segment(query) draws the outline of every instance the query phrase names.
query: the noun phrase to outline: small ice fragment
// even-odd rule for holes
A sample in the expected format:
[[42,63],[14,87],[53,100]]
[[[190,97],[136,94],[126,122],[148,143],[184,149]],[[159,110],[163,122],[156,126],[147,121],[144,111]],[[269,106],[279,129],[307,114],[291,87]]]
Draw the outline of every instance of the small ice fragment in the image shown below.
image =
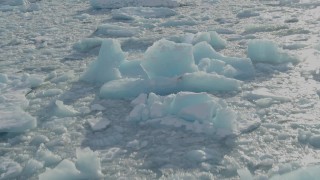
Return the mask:
[[108,119],[104,118],[102,119],[89,119],[88,122],[90,126],[93,131],[98,131],[102,130],[106,128],[110,125],[111,122]]
[[64,105],[64,103],[62,101],[58,100],[55,101],[55,106],[54,115],[58,117],[67,117],[74,116],[78,114],[80,113],[78,112],[71,107],[72,106]]
[[189,159],[189,160],[194,162],[197,163],[205,161],[207,158],[207,157],[206,153],[202,150],[191,150],[193,151],[189,151],[186,155],[187,159]]

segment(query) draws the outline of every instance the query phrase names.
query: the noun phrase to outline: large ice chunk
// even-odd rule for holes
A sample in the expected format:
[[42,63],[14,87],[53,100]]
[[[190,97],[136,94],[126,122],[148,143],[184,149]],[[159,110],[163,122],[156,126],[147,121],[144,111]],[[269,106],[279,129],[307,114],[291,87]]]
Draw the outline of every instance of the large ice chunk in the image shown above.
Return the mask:
[[164,7],[157,7],[153,8],[149,7],[125,7],[123,8],[112,10],[112,17],[113,19],[124,20],[133,20],[141,18],[161,18],[173,16],[177,14],[173,9],[171,9]]
[[42,180],[53,180],[60,179],[58,180],[83,179],[101,179],[103,178],[103,174],[101,173],[101,169],[100,160],[98,156],[98,153],[87,148],[85,149],[77,149],[76,154],[77,158],[75,163],[70,160],[66,159],[62,161],[54,168],[53,169],[47,168],[45,172],[39,175],[39,179]]
[[203,72],[197,72],[193,73],[188,73],[184,75],[179,78],[178,88],[184,91],[201,92],[206,92],[227,91],[237,91],[241,89],[241,82],[237,80],[229,78],[227,78],[224,76],[219,75],[215,74],[211,74]]
[[123,77],[132,77],[147,78],[147,74],[146,73],[143,69],[141,65],[142,60],[126,60],[120,65],[119,69]]
[[129,120],[140,122],[157,122],[171,126],[180,127],[184,126],[188,129],[198,132],[210,133],[218,133],[224,136],[231,133],[235,133],[237,130],[237,121],[233,111],[226,106],[225,102],[221,99],[216,98],[206,93],[180,92],[179,93],[166,96],[158,96],[152,93],[149,94],[146,101],[136,105],[128,117]]
[[102,42],[102,46],[101,46],[99,54],[98,59],[93,62],[81,78],[84,81],[92,83],[104,83],[109,81],[112,80],[121,78],[121,74],[118,68],[119,68],[120,64],[125,60],[125,54],[121,49],[120,43],[118,41],[111,39],[107,39]]
[[298,58],[294,56],[289,54],[282,49],[277,46],[273,41],[265,40],[250,40],[248,44],[248,57],[254,62],[259,62],[275,64],[285,63],[289,63],[289,62],[293,63],[297,63],[299,62]]
[[197,44],[198,43],[204,41],[208,43],[215,49],[221,49],[225,48],[227,44],[226,40],[222,39],[217,32],[213,31],[208,31],[210,32],[200,32],[195,35],[192,41],[193,44]]
[[235,77],[237,74],[238,73],[236,69],[230,65],[225,63],[226,62],[219,60],[215,59],[203,58],[205,59],[201,59],[198,65],[199,70],[209,73],[216,73],[220,75],[223,75],[230,78]]
[[121,0],[123,1],[115,0],[91,0],[90,2],[92,7],[97,9],[106,8],[110,9],[126,7],[130,6],[137,7],[143,6],[146,7],[171,7],[171,8],[180,6],[179,5],[179,3],[175,0]]
[[137,97],[141,93],[148,93],[153,92],[162,95],[166,95],[171,93],[175,93],[180,91],[203,92],[231,91],[237,91],[241,89],[241,83],[240,81],[223,76],[215,74],[210,74],[203,72],[196,72],[192,73],[187,73],[179,77],[165,78],[156,78],[151,80],[138,78],[127,78],[111,81],[104,84],[100,90],[100,97],[106,98],[119,99],[125,99]]
[[142,61],[141,65],[145,70],[150,78],[161,77],[172,77],[179,76],[183,74],[197,71],[197,67],[195,64],[192,51],[192,45],[188,44],[180,43],[176,43],[163,39],[156,42],[149,48],[147,50],[145,54],[144,61]]
[[245,58],[231,57],[225,56],[215,51],[207,42],[203,41],[204,42],[197,43],[193,48],[193,52],[195,63],[198,64],[204,58],[215,59],[220,60],[231,66],[237,70],[237,74],[235,77],[239,79],[252,78],[254,75],[254,68],[252,63],[250,59],[249,58]]

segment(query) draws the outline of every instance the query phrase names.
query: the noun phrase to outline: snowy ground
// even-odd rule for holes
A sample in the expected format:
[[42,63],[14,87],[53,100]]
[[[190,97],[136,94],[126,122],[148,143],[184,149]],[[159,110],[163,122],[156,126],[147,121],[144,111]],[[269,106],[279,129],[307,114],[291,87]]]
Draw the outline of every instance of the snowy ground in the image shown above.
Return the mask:
[[[315,179],[320,171],[320,132],[319,128],[320,63],[320,0],[282,0],[278,1],[264,0],[227,0],[221,1],[211,0],[179,1],[178,6],[174,3],[154,5],[171,7],[106,9],[94,9],[88,0],[48,0],[12,1],[0,0],[0,175],[0,179],[74,179],[230,179],[267,179],[271,178],[306,179],[302,175],[309,175]],[[235,119],[237,127],[230,125],[235,132],[228,134],[215,127],[224,123],[207,123],[200,108],[212,106],[196,106],[200,110],[193,115],[197,115],[200,125],[188,121],[174,120],[171,115],[185,118],[192,109],[192,103],[186,114],[171,114],[157,119],[149,115],[136,119],[135,113],[138,106],[147,106],[150,101],[156,106],[163,103],[157,95],[149,95],[148,103],[144,101],[138,105],[127,98],[122,100],[105,98],[101,82],[95,83],[83,81],[83,75],[88,70],[91,63],[97,59],[103,38],[113,38],[120,42],[128,60],[140,60],[152,56],[143,53],[155,42],[163,38],[179,43],[186,42],[192,43],[193,33],[215,31],[226,41],[226,47],[210,44],[220,53],[228,57],[238,57],[245,60],[248,56],[248,48],[254,39],[268,39],[287,51],[280,56],[274,56],[275,51],[259,51],[259,44],[251,45],[259,58],[265,53],[261,63],[252,59],[255,73],[246,78],[228,79],[234,88],[216,91],[223,83],[208,87],[210,95],[208,101],[221,108],[227,107],[235,114],[221,116],[229,119]],[[278,63],[279,58],[287,61],[287,53],[300,61]],[[174,87],[183,90],[202,91],[189,84],[188,88]],[[224,71],[220,77],[226,78],[233,75]],[[152,88],[147,93],[156,91],[163,95],[169,94]],[[207,86],[200,82],[196,86]],[[176,57],[184,57],[183,52]],[[196,48],[190,44],[187,48]],[[162,87],[156,83],[153,87]],[[188,77],[183,75],[179,80]],[[200,103],[208,104],[207,100]],[[178,95],[172,95],[177,99]]]

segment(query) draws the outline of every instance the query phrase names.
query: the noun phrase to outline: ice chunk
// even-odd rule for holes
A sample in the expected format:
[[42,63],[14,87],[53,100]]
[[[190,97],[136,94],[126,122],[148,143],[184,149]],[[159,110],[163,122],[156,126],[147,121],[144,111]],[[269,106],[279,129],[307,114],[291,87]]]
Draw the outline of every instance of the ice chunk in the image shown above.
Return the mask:
[[0,132],[23,132],[36,127],[37,126],[37,122],[36,119],[29,114],[25,112],[19,108],[15,108],[17,109],[5,110],[0,109],[0,115],[1,113],[0,120],[1,123],[0,128]]
[[304,167],[286,174],[273,176],[270,180],[315,180],[319,178],[320,176],[320,166],[318,165],[313,165],[315,166]]
[[100,35],[112,37],[130,37],[135,35],[138,34],[138,30],[137,28],[127,27],[120,26],[116,25],[106,24],[102,24],[104,25],[100,25],[95,32],[96,35]]
[[43,173],[39,175],[39,180],[57,180],[55,179],[64,180],[72,180],[81,179],[81,175],[79,170],[77,170],[75,164],[71,161],[67,159],[66,159],[62,161],[53,169],[46,168],[46,171]]
[[129,60],[131,61],[126,60],[120,65],[119,69],[121,73],[122,76],[127,77],[135,77],[146,78],[147,76],[146,72],[143,69],[140,64],[141,64],[142,61],[140,60]]
[[237,70],[237,73],[236,78],[241,79],[252,78],[254,75],[254,68],[250,59],[248,58],[244,58],[230,57],[224,56],[221,54],[217,52],[206,42],[199,42],[201,43],[197,43],[193,48],[193,52],[196,65],[197,64],[204,58],[215,59],[220,60],[230,65]]
[[78,112],[71,107],[72,106],[64,105],[64,103],[62,101],[58,100],[56,100],[55,103],[54,115],[58,117],[67,117],[74,116],[78,114],[80,113]]
[[15,162],[10,159],[4,158],[5,157],[0,157],[0,162],[1,160],[0,167],[0,179],[14,179],[18,177],[22,171],[22,167],[18,164],[20,163]]
[[43,168],[43,163],[33,159],[32,159],[28,160],[28,161],[23,169],[23,170],[21,174],[22,177],[26,178],[31,176],[41,169]]
[[111,39],[107,39],[102,42],[102,45],[100,49],[99,55],[97,60],[93,62],[81,78],[84,81],[92,83],[104,83],[112,80],[121,78],[121,74],[118,68],[125,58],[125,54],[121,49],[120,43],[118,41]]
[[211,45],[214,49],[221,49],[225,48],[227,44],[225,40],[220,37],[217,32],[213,31],[209,31],[211,32],[200,32],[195,35],[193,40],[192,41],[193,44],[197,44],[197,43],[205,41],[206,42]]
[[225,62],[220,60],[214,59],[205,58],[201,60],[200,61],[198,65],[199,70],[202,71],[209,73],[217,73],[217,74],[225,76],[230,78],[235,77],[238,73],[236,69],[230,65],[225,63]]
[[23,110],[29,103],[25,96],[26,92],[26,90],[19,90],[7,89],[9,90],[4,90],[1,92],[0,99],[0,132],[23,132],[36,127],[37,125],[37,120],[28,113]]
[[116,0],[91,0],[90,2],[92,7],[98,9],[106,8],[110,9],[126,7],[130,6],[135,7],[145,6],[146,7],[171,7],[169,8],[178,7],[179,5],[179,3],[175,0],[124,0],[120,1]]
[[145,7],[125,7],[123,8],[112,10],[112,17],[113,19],[122,20],[133,20],[139,18],[163,18],[173,16],[177,14],[176,11],[173,10],[168,8],[162,7],[157,8]]
[[210,74],[203,72],[196,72],[194,73],[187,73],[179,77],[169,78],[157,78],[152,80],[148,80],[137,78],[127,78],[111,81],[103,85],[100,90],[100,97],[104,98],[121,99],[128,99],[136,97],[141,93],[148,93],[153,92],[162,95],[166,95],[171,93],[175,93],[181,91],[204,92],[230,91],[237,91],[241,89],[241,81],[240,81],[223,76],[215,74]]
[[237,91],[241,89],[241,82],[237,80],[229,78],[227,78],[224,76],[219,75],[215,74],[210,74],[203,72],[197,72],[193,73],[188,73],[182,76],[178,79],[178,89],[185,91],[200,92],[205,92],[226,91]]
[[84,149],[77,149],[76,152],[77,159],[75,164],[77,169],[80,170],[81,173],[84,178],[89,179],[101,179],[103,176],[101,169],[100,159],[98,156],[98,152],[95,152],[89,149],[90,148],[86,148]]
[[257,16],[261,15],[257,12],[255,12],[251,10],[244,10],[240,12],[237,14],[238,19],[239,18],[247,18]]
[[43,143],[45,143],[49,142],[49,138],[47,136],[43,135],[38,135],[34,137],[33,137],[30,143],[30,145],[36,145],[37,146]]
[[88,122],[90,126],[93,131],[98,131],[102,130],[106,128],[110,125],[111,122],[108,119],[104,118],[102,119],[89,119]]
[[35,75],[33,75],[29,76],[26,80],[26,85],[31,88],[34,88],[40,86],[43,82],[43,78],[40,77]]
[[320,148],[320,135],[313,135],[309,138],[309,142],[313,147],[317,148]]
[[274,42],[267,40],[250,40],[248,44],[248,57],[254,62],[261,62],[274,64],[287,63],[289,62],[294,63],[298,63],[299,61],[296,57],[289,54],[283,50],[278,47]]
[[250,99],[259,99],[270,98],[276,101],[282,102],[286,102],[290,101],[290,98],[285,96],[277,95],[274,94],[269,91],[268,89],[264,88],[261,88],[254,90],[250,92],[244,93],[244,97],[246,97]]
[[78,51],[83,53],[88,52],[93,49],[101,46],[103,40],[100,38],[88,38],[81,40],[82,41],[75,43],[77,44],[74,44],[73,48]]
[[47,168],[45,172],[39,175],[39,179],[42,180],[53,180],[60,179],[58,180],[83,179],[99,179],[103,178],[103,174],[101,172],[101,167],[97,152],[94,152],[87,148],[82,150],[78,149],[77,150],[76,152],[77,158],[75,163],[67,159],[64,160],[59,163],[55,168],[51,169]]
[[193,151],[188,151],[190,152],[186,153],[186,158],[193,162],[197,163],[205,161],[207,158],[206,152],[205,152],[202,150],[191,150]]
[[55,165],[61,161],[61,157],[58,155],[54,154],[49,150],[46,148],[44,144],[40,144],[40,145],[36,153],[36,156],[37,160],[42,161],[46,164],[44,165],[47,166]]
[[185,126],[186,129],[191,130],[195,132],[212,134],[217,133],[220,138],[238,132],[237,125],[238,123],[235,115],[232,110],[228,108],[223,100],[213,97],[206,93],[179,92],[179,93],[166,96],[158,96],[152,93],[150,93],[148,98],[145,103],[137,104],[133,109],[128,117],[128,120],[139,122],[145,121],[147,123],[158,123],[169,126],[177,127],[181,127]]
[[253,180],[252,174],[251,173],[248,169],[244,168],[245,169],[241,169],[237,170],[238,175],[240,176],[240,180]]
[[122,79],[111,81],[103,85],[100,90],[100,97],[107,98],[119,99],[124,98],[129,98],[136,97],[141,93],[147,93],[149,90],[149,82],[146,80],[138,78],[125,78],[123,79]]
[[226,132],[227,135],[229,132],[233,132],[237,130],[237,126],[236,117],[235,113],[230,109],[225,107],[221,107],[223,108],[219,108],[216,112],[216,115],[213,121],[215,128],[218,128],[219,132],[219,133],[224,133],[220,135],[224,136]]
[[180,43],[176,43],[166,40],[162,39],[162,40],[155,42],[151,47],[147,49],[144,59],[141,64],[141,65],[147,73],[150,78],[161,77],[172,77],[181,75],[190,72],[194,72],[198,70],[194,62],[192,50],[192,46],[188,44]]
[[227,44],[226,40],[222,39],[218,33],[214,31],[210,31],[210,33],[209,31],[211,40],[209,43],[214,49],[223,49],[225,48]]

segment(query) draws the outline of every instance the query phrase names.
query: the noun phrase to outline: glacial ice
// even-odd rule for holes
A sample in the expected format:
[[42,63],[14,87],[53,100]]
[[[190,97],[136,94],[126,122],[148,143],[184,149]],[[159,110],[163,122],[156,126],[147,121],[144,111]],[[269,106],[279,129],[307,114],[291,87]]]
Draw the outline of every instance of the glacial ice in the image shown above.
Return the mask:
[[125,8],[116,9],[112,10],[112,18],[118,20],[134,20],[142,18],[147,18],[145,19],[154,18],[163,18],[173,16],[177,14],[176,11],[173,10],[169,8],[163,7],[157,7],[153,8],[149,7],[123,7]]
[[39,179],[42,180],[54,180],[58,179],[62,180],[79,179],[99,179],[103,178],[103,175],[101,171],[100,159],[97,152],[94,152],[88,148],[84,148],[86,149],[77,149],[76,152],[76,158],[75,163],[69,159],[65,159],[62,161],[54,168],[52,169],[48,168],[47,167],[45,172],[39,175]]
[[250,40],[248,44],[248,57],[254,62],[259,62],[275,64],[285,63],[289,63],[289,62],[293,63],[297,63],[299,62],[298,58],[294,56],[289,54],[283,50],[278,47],[274,42],[267,40]]
[[143,6],[146,7],[171,7],[169,8],[178,7],[179,5],[179,3],[175,0],[125,0],[121,1],[115,0],[91,0],[90,2],[92,7],[98,9],[106,8],[111,9],[126,7],[130,6],[135,7]]
[[102,45],[100,49],[98,59],[93,62],[81,78],[81,80],[92,83],[96,83],[100,84],[113,80],[121,78],[121,74],[118,68],[119,68],[120,65],[125,59],[126,54],[121,50],[121,47],[119,42],[115,40],[111,39],[107,39],[102,42]]

